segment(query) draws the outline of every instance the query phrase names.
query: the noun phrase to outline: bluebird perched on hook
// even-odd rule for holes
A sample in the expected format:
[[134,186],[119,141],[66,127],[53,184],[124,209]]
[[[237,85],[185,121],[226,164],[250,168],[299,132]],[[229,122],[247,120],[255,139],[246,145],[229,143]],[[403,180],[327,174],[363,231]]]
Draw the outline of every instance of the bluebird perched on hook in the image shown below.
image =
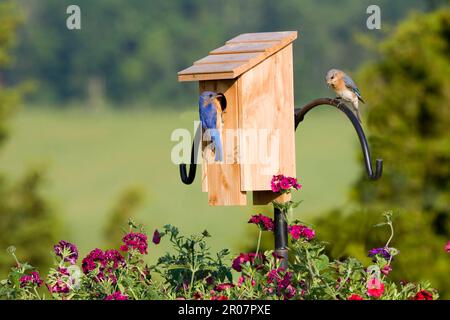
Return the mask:
[[334,90],[338,97],[346,101],[350,102],[353,108],[360,123],[362,123],[360,114],[358,106],[359,102],[365,103],[362,97],[360,92],[355,83],[347,74],[340,70],[336,69],[332,69],[327,72],[326,79],[327,84]]
[[215,152],[215,161],[223,161],[223,154],[221,138],[219,128],[221,127],[222,117],[222,111],[221,105],[219,99],[223,99],[223,94],[218,94],[214,92],[210,91],[206,91],[200,94],[199,101],[199,111],[200,119],[202,126],[203,130],[209,133]]

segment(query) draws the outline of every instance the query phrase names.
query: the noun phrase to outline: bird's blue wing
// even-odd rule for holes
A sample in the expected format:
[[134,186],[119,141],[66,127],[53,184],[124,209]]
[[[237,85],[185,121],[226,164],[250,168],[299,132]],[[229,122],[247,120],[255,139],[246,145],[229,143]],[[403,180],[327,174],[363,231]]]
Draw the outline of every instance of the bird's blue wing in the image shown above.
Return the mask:
[[346,87],[353,91],[362,102],[362,97],[360,92],[354,81],[347,75],[344,75],[343,79]]
[[203,129],[209,129],[216,128],[217,117],[217,113],[214,107],[211,104],[205,107],[201,106],[200,107],[199,111],[200,117],[200,121],[201,119]]

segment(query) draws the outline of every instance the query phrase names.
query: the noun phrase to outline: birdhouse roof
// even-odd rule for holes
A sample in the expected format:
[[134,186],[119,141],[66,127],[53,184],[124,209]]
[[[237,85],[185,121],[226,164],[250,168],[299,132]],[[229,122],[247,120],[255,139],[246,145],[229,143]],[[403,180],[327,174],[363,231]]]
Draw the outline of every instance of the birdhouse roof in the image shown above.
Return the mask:
[[297,37],[297,31],[286,31],[282,32],[247,33],[240,35],[229,40],[222,46],[209,52],[208,56],[194,62],[193,66],[178,72],[178,81],[185,81],[215,80],[222,79],[233,79],[244,73],[294,41]]

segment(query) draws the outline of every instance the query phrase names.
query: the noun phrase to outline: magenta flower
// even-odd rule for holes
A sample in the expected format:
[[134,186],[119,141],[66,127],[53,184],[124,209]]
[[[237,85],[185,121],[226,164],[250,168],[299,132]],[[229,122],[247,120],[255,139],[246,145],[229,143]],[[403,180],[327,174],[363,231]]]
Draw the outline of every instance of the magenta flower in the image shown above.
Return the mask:
[[36,271],[34,271],[29,274],[31,275],[26,275],[22,276],[19,280],[20,286],[22,288],[28,285],[32,285],[34,284],[38,286],[36,287],[40,287],[43,283],[43,280],[41,279],[39,273]]
[[214,290],[218,292],[220,292],[234,287],[235,285],[231,283],[221,283],[223,284],[219,284],[215,286]]
[[288,227],[288,230],[292,238],[296,240],[303,238],[309,241],[313,239],[315,236],[315,231],[303,225],[292,225]]
[[61,279],[57,279],[55,283],[53,285],[47,284],[47,287],[50,293],[69,293],[70,290],[67,284],[64,283]]
[[[247,263],[249,262],[251,266],[255,266],[256,262],[256,260],[260,260],[262,262],[266,261],[265,260],[265,256],[260,253],[259,253],[257,257],[255,253],[250,253],[244,254],[246,253],[242,253],[232,261],[232,268],[237,271],[240,272],[242,271],[242,265]],[[257,270],[260,266],[261,265],[256,265]]]
[[91,251],[82,261],[82,269],[85,274],[93,273],[98,280],[103,280],[108,279],[115,283],[116,283],[117,279],[115,275],[116,270],[126,265],[125,261],[122,255],[116,250],[108,250],[104,252],[98,248]]
[[128,251],[133,249],[138,251],[142,254],[147,254],[147,250],[148,246],[147,237],[145,234],[139,233],[135,233],[131,232],[123,237],[123,240],[124,244],[119,248],[123,251]]
[[101,269],[103,268],[105,263],[105,259],[103,251],[97,248],[93,250],[82,260],[82,269],[85,274],[88,274],[89,272],[94,270],[98,268]]
[[287,178],[283,178],[280,182],[280,187],[281,189],[288,190],[291,186],[290,182]]
[[112,294],[104,298],[104,300],[128,300],[128,296],[121,293],[121,291],[117,291]]
[[277,269],[273,269],[268,273],[267,278],[267,283],[276,285],[277,289],[276,293],[278,296],[282,296],[286,299],[291,299],[296,293],[296,288],[291,284],[292,278],[292,272],[286,272],[282,267]]
[[54,251],[57,257],[63,258],[63,254],[67,256],[64,256],[64,262],[68,262],[73,265],[74,264],[75,264],[78,258],[78,250],[76,246],[74,244],[61,240],[58,244],[54,245]]
[[288,285],[285,289],[284,295],[283,295],[285,299],[290,299],[294,297],[296,293],[296,289],[292,285]]
[[302,186],[298,183],[297,179],[292,177],[287,177],[283,175],[275,175],[272,177],[271,184],[271,188],[274,193],[282,192],[284,193],[289,192],[293,189],[299,190]]
[[119,267],[123,267],[126,265],[124,257],[122,256],[120,252],[114,249],[110,250],[105,251],[104,256],[105,262],[104,260],[104,265],[111,269],[112,270],[118,269]]
[[388,264],[384,266],[381,270],[381,271],[385,276],[390,275],[388,274],[392,271],[392,267]]
[[[238,283],[237,283],[240,288],[245,281],[246,281],[247,277],[245,276],[240,276],[238,280]],[[252,277],[251,281],[251,285],[254,286],[256,285],[256,282]]]
[[152,240],[153,243],[157,245],[159,244],[161,239],[161,235],[157,229],[154,232]]
[[445,251],[448,253],[450,253],[450,241],[448,241],[445,247]]
[[259,215],[252,215],[248,223],[252,223],[257,225],[262,231],[273,231],[274,229],[274,221],[270,218],[261,214],[257,214]]

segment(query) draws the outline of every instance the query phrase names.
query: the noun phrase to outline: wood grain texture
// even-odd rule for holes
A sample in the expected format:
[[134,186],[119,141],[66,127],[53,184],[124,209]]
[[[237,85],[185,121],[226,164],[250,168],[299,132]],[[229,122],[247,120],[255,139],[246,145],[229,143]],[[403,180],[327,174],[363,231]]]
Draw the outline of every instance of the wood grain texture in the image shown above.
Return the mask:
[[211,51],[210,54],[220,54],[241,53],[264,52],[270,48],[271,47],[277,44],[278,42],[255,42],[251,43],[230,43],[218,48]]
[[229,62],[221,63],[199,64],[195,64],[179,73],[180,75],[195,74],[221,73],[230,73],[234,72],[234,70],[243,65],[247,62],[239,62],[227,63]]
[[[270,190],[270,182],[273,175],[280,174],[295,177],[295,156],[294,115],[293,66],[292,45],[289,45],[282,50],[273,55],[249,71],[245,73],[238,79],[239,120],[239,127],[244,130],[240,137],[240,151],[246,163],[241,163],[241,185],[243,191],[257,191]],[[256,136],[250,133],[258,129]]]
[[291,194],[285,194],[279,195],[281,194],[274,193],[271,191],[254,191],[252,192],[253,196],[253,205],[267,205],[271,203],[272,201],[276,201],[280,203],[284,203],[291,200]]
[[[237,80],[221,80],[217,81],[200,81],[199,88],[200,93],[204,91],[212,91],[225,94],[227,102],[227,110],[222,114],[223,120],[221,135],[222,139],[224,163],[207,163],[203,162],[202,169],[202,190],[208,193],[208,201],[210,205],[215,206],[247,205],[246,192],[241,191],[240,176],[240,166],[237,162],[237,157],[236,150],[238,142],[238,135],[226,134],[227,130],[234,130],[229,132],[235,132],[238,127],[238,123],[239,109],[237,97]],[[202,150],[204,150],[207,143],[202,144]]]
[[247,62],[260,56],[260,54],[258,53],[238,53],[236,54],[227,54],[213,55],[209,55],[195,62],[194,61],[194,65],[200,64],[217,63],[221,63],[242,62]]
[[240,43],[261,42],[269,42],[286,40],[287,41],[294,41],[297,37],[297,31],[283,31],[281,32],[270,32],[252,33],[248,33],[242,34],[227,41],[226,43]]
[[209,56],[196,61],[193,66],[183,70],[178,73],[178,81],[196,81],[209,80],[234,79],[251,69],[275,53],[281,50],[294,41],[297,37],[297,31],[290,31],[288,32],[262,33],[244,34],[234,38],[229,41],[223,46],[211,51]]

